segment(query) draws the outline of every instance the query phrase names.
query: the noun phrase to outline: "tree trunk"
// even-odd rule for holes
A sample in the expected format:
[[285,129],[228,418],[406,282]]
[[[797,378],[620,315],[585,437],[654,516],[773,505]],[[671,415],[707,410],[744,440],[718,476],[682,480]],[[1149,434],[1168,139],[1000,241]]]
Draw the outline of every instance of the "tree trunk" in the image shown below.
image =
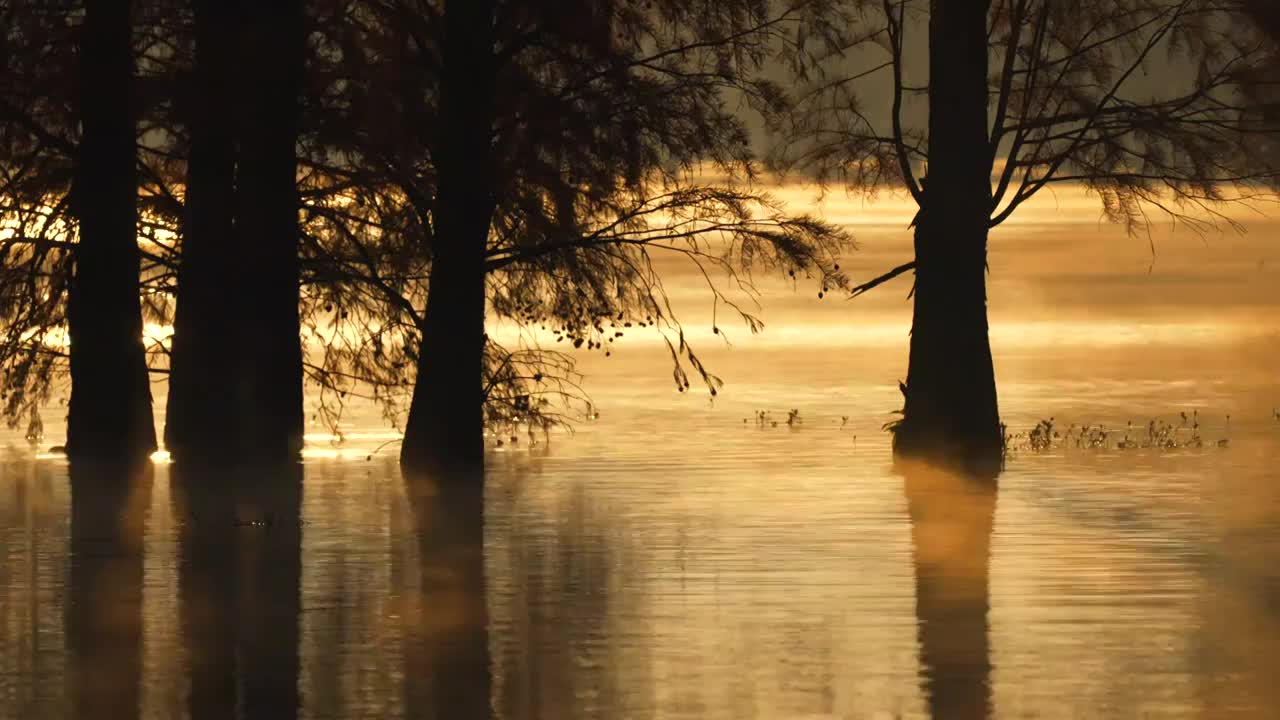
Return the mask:
[[495,68],[492,0],[447,4],[441,102],[443,134],[435,152],[438,176],[433,235],[431,279],[418,363],[418,372],[401,454],[402,465],[410,470],[462,467],[474,468],[483,466],[482,370],[485,341],[485,253],[494,207],[491,142],[494,117]]
[[79,239],[75,252],[75,273],[70,290],[68,313],[72,386],[67,429],[67,452],[72,458],[126,461],[145,457],[157,447],[143,340],[139,290],[140,255],[137,244],[136,128],[133,110],[133,53],[129,2],[87,2],[80,52],[80,108],[82,133],[72,194],[73,209],[79,223]]
[[297,155],[305,43],[301,2],[239,3],[226,0],[196,0],[196,96],[191,104],[187,202],[173,347],[166,443],[174,455],[187,460],[275,462],[295,459],[302,446],[303,426],[302,369],[298,301],[299,297]]
[[1002,443],[993,365],[988,334],[985,286],[987,238],[991,199],[991,159],[987,131],[987,2],[975,0],[933,0],[930,21],[930,69],[929,170],[925,200],[916,230],[916,288],[910,355],[903,421],[895,433],[895,449],[900,456],[919,457],[985,474],[999,470]]
[[299,312],[299,199],[297,187],[297,152],[305,47],[302,0],[250,3],[241,77],[251,79],[244,105],[237,183],[237,220],[245,278],[239,298],[245,380],[240,401],[241,446],[255,459],[275,461],[296,457],[302,448],[304,424],[302,359]]
[[175,458],[207,460],[228,455],[227,438],[238,422],[234,399],[241,394],[237,361],[239,329],[230,302],[237,289],[241,266],[234,218],[235,132],[226,115],[237,105],[233,90],[237,24],[234,6],[225,0],[195,0],[196,56],[192,97],[187,105],[189,142],[184,224],[172,347],[164,443]]

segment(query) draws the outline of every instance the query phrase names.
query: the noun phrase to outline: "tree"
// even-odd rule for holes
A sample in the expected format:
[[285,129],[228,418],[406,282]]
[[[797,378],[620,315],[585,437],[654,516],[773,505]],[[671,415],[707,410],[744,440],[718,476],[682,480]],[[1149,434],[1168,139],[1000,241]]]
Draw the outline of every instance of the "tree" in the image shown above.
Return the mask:
[[[755,72],[768,57],[788,54],[793,29],[825,23],[828,2],[803,0],[775,11],[748,0],[694,9],[674,0],[643,7],[630,2],[496,2],[490,54],[495,64],[488,182],[494,214],[481,236],[481,265],[440,233],[466,205],[440,202],[453,181],[475,182],[448,159],[455,137],[443,130],[454,105],[444,104],[446,27],[442,6],[397,0],[314,0],[303,19],[311,29],[301,108],[289,86],[301,82],[297,5],[149,0],[135,30],[142,102],[140,140],[142,291],[148,321],[176,326],[172,344],[149,342],[153,372],[170,374],[167,443],[179,459],[237,457],[269,433],[252,425],[260,414],[295,441],[301,432],[294,370],[301,366],[320,386],[326,421],[349,393],[370,391],[395,417],[420,365],[443,364],[438,390],[446,395],[466,393],[477,403],[418,402],[408,424],[450,434],[464,427],[470,444],[441,439],[406,444],[417,460],[476,456],[482,424],[554,421],[547,397],[573,391],[570,357],[530,343],[506,349],[484,336],[485,315],[553,327],[563,341],[607,353],[624,326],[655,326],[669,338],[679,390],[697,373],[714,393],[718,384],[684,339],[648,253],[680,253],[705,269],[718,308],[730,300],[710,271],[749,290],[751,269],[770,265],[834,287],[844,282],[834,256],[849,243],[844,233],[811,217],[793,216],[752,184],[757,167],[733,100],[770,113],[785,102],[782,92]],[[0,275],[8,322],[0,359],[10,370],[9,421],[47,401],[65,366],[65,347],[58,344],[69,243],[58,232],[59,168],[59,125],[40,112],[57,94],[55,82],[19,84],[11,133],[23,142],[2,148],[21,172],[21,204],[4,208],[27,228]],[[48,19],[50,37],[75,13],[71,3],[45,17],[30,6],[16,20]],[[441,300],[463,287],[482,289],[478,314]],[[299,364],[290,309],[316,341]],[[453,342],[464,336],[482,339],[465,363]],[[479,86],[466,85],[458,112],[473,112]],[[35,66],[22,69],[30,78],[59,75]],[[300,235],[303,247],[291,266],[291,242]],[[759,321],[734,305],[754,332]],[[444,341],[423,342],[430,329]]]
[[[959,1],[887,0],[878,5],[858,1],[864,18],[808,84],[798,110],[773,126],[781,139],[775,158],[782,169],[802,169],[822,181],[840,181],[852,190],[870,192],[882,187],[904,188],[918,204],[914,260],[853,288],[855,296],[913,270],[915,309],[903,417],[893,428],[898,455],[927,457],[988,472],[1000,466],[1001,433],[987,327],[985,285],[987,235],[1042,189],[1061,183],[1080,184],[1099,197],[1104,215],[1135,233],[1147,232],[1151,213],[1160,213],[1201,233],[1225,218],[1218,205],[1255,196],[1259,183],[1275,175],[1272,168],[1261,167],[1249,151],[1264,130],[1250,120],[1251,100],[1240,92],[1243,73],[1264,60],[1268,49],[1236,7],[1206,0],[1140,0],[1055,3],[1044,0]],[[889,104],[879,113],[859,101],[858,86],[887,74]],[[921,85],[908,38],[927,19],[928,83]],[[927,123],[914,123],[917,97],[927,99]]]
[[[331,229],[312,249],[324,274],[339,270],[351,290],[332,295],[336,329],[359,311],[340,302],[363,294],[383,297],[391,314],[366,329],[377,338],[373,354],[394,357],[387,368],[360,364],[361,380],[398,382],[406,360],[419,369],[401,457],[407,467],[481,462],[483,421],[535,415],[546,375],[535,367],[546,355],[536,348],[501,349],[483,334],[485,314],[551,327],[576,346],[605,352],[622,327],[657,325],[668,329],[679,389],[689,388],[685,362],[715,390],[717,383],[684,341],[650,262],[649,252],[676,252],[747,284],[751,267],[773,266],[813,276],[826,287],[843,282],[834,256],[849,240],[842,232],[813,218],[792,216],[751,184],[756,169],[743,119],[730,108],[730,95],[767,112],[786,101],[779,89],[754,72],[802,23],[821,24],[823,3],[801,2],[776,11],[752,1],[695,9],[674,0],[640,7],[627,2],[507,2],[428,9],[402,0],[367,0],[337,8],[328,52],[346,90],[327,173],[351,186],[348,200],[307,210]],[[349,372],[352,354],[328,357],[323,373]],[[466,190],[462,201],[448,201],[453,183]],[[465,67],[466,83],[454,79],[451,61]]]
[[211,0],[194,0],[195,47],[191,84],[195,90],[182,100],[182,115],[188,131],[181,251],[171,353],[165,436],[165,445],[176,458],[195,453],[214,456],[213,441],[225,452],[224,434],[237,423],[236,393],[225,386],[238,386],[238,314],[227,300],[230,279],[235,277],[238,263],[235,218],[235,128],[225,115],[237,104],[234,95],[237,22],[234,3]]
[[241,72],[253,74],[244,111],[237,178],[237,224],[246,272],[240,315],[246,332],[240,349],[248,355],[240,365],[246,369],[248,388],[242,409],[243,441],[252,456],[270,458],[295,457],[303,447],[303,375],[299,312],[299,205],[297,144],[299,140],[306,53],[303,0],[277,0],[271,3],[252,2]]
[[1263,129],[1272,128],[1272,138],[1258,149],[1258,156],[1267,164],[1280,164],[1280,133],[1274,131],[1280,124],[1280,94],[1276,91],[1280,82],[1280,6],[1260,0],[1243,0],[1243,6],[1245,11],[1276,48],[1260,66],[1244,74],[1245,86],[1253,104],[1257,106],[1256,115]]
[[14,2],[0,5],[5,33],[0,52],[7,71],[0,74],[0,203],[0,261],[0,312],[4,336],[0,346],[0,368],[3,372],[3,413],[10,427],[26,420],[31,437],[40,435],[40,407],[49,401],[54,381],[66,376],[67,349],[53,338],[65,329],[67,292],[73,262],[74,224],[67,203],[77,150],[74,90],[78,61],[69,4],[47,3],[42,7]]
[[466,3],[448,3],[444,9],[440,83],[440,122],[442,130],[435,147],[436,199],[433,210],[432,264],[417,377],[405,432],[401,461],[409,465],[443,461],[480,465],[483,457],[483,417],[478,374],[483,364],[485,337],[485,252],[497,198],[492,176],[498,61],[495,55],[494,0],[478,0]]
[[138,289],[140,264],[137,236],[136,126],[133,105],[134,54],[129,2],[89,2],[86,6],[80,41],[79,103],[82,130],[69,206],[78,224],[78,240],[74,248],[75,271],[69,285],[67,318],[70,341],[71,396],[68,413],[67,452],[71,458],[139,458],[156,449],[149,380],[142,338],[142,321]]
[[186,200],[171,367],[166,443],[177,457],[281,459],[294,456],[301,450],[303,425],[299,298],[297,154],[305,52],[302,2],[240,3],[195,0],[195,90],[187,104],[189,136]]
[[[134,325],[136,309],[124,294],[128,283],[135,303],[141,290],[143,320],[166,323],[165,301],[174,265],[167,246],[158,235],[176,228],[169,220],[182,206],[166,188],[168,155],[148,143],[164,123],[168,60],[177,23],[167,0],[131,4],[128,38],[117,28],[113,52],[129,52],[129,72],[83,59],[79,50],[87,40],[89,14],[79,0],[11,0],[0,7],[6,32],[0,46],[7,72],[0,74],[0,301],[0,367],[4,378],[0,409],[10,427],[26,421],[28,437],[36,441],[43,434],[41,407],[67,391],[70,349],[68,341],[69,295],[77,255],[107,258],[85,263],[89,287],[108,277],[116,299],[100,301],[82,292],[79,304],[88,319],[77,330],[101,335],[111,325],[92,322],[97,315],[119,317],[119,327]],[[107,441],[108,452],[135,459],[154,443],[154,431],[139,405],[132,417],[128,406],[113,406],[106,416],[117,433],[125,433],[135,418],[142,448]],[[136,379],[137,362],[130,362],[131,378],[113,376],[114,369],[96,359],[79,363],[82,400],[89,401],[88,388],[110,385],[122,394],[132,387],[140,393],[150,386]],[[87,110],[113,118],[114,125],[83,124],[79,116]],[[164,347],[153,337],[146,340],[145,351],[156,366]],[[128,235],[134,249],[125,244],[124,213],[133,214],[136,229]],[[105,83],[127,81],[127,94],[111,96]],[[79,219],[81,188],[91,216],[86,227]],[[104,225],[102,209],[112,203],[118,206],[112,222]],[[82,126],[87,143],[98,147],[91,158],[81,153]],[[124,168],[103,169],[103,157]],[[132,326],[120,339],[136,337]],[[123,165],[126,152],[134,156],[129,166]],[[125,197],[127,188],[134,187],[132,201]]]

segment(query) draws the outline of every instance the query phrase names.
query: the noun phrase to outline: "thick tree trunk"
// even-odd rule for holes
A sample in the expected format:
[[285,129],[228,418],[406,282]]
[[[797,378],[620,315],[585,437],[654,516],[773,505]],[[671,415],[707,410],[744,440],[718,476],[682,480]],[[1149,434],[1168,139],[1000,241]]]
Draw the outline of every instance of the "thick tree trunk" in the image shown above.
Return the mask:
[[241,77],[251,79],[244,108],[237,182],[237,219],[245,281],[239,294],[244,378],[241,401],[241,444],[254,459],[274,461],[296,457],[302,448],[304,424],[302,358],[299,313],[299,235],[296,146],[298,141],[304,65],[304,34],[302,0],[279,0],[251,3]]
[[491,141],[494,116],[495,68],[492,0],[447,4],[441,103],[444,131],[435,153],[438,173],[431,276],[417,377],[401,453],[402,466],[411,470],[463,467],[483,467],[482,369],[485,341],[485,251],[494,208]]
[[193,93],[188,108],[189,147],[182,251],[172,345],[165,436],[165,445],[176,458],[208,460],[229,455],[228,439],[238,422],[235,400],[242,382],[237,371],[239,332],[231,301],[238,289],[243,259],[238,257],[234,190],[236,143],[233,125],[226,118],[237,102],[233,91],[237,25],[234,5],[224,0],[195,0],[196,56]]
[[989,630],[989,559],[997,493],[996,482],[938,470],[921,464],[909,463],[904,469],[905,486],[912,529],[913,561],[916,578],[916,611],[921,659],[921,678],[933,718],[985,720],[990,717],[990,689],[991,669]]
[[302,2],[240,3],[223,0],[196,0],[196,97],[191,105],[187,208],[173,347],[166,443],[175,456],[186,460],[276,462],[295,458],[303,445],[302,366],[298,303],[298,240],[297,145],[304,58]]
[[72,381],[66,444],[69,457],[84,459],[127,460],[144,458],[157,447],[149,381],[143,344],[139,288],[140,255],[137,244],[136,128],[132,104],[134,73],[130,7],[128,2],[88,1],[80,50],[82,137],[73,188],[73,209],[80,225],[75,254],[76,265],[69,298],[70,369]]
[[987,241],[991,196],[991,159],[987,130],[987,60],[986,23],[988,2],[976,0],[933,0],[930,22],[930,115],[929,172],[924,203],[916,231],[916,289],[910,355],[903,420],[895,435],[895,449],[900,456],[920,457],[986,474],[998,471],[1001,457],[1001,434],[994,373],[988,334],[985,281]]

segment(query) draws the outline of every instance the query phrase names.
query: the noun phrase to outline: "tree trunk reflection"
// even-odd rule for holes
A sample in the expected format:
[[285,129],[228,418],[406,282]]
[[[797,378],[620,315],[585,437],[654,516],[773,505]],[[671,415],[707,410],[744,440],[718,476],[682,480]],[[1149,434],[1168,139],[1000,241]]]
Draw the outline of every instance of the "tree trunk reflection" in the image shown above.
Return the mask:
[[301,464],[218,471],[174,466],[172,472],[174,515],[180,527],[179,583],[181,624],[190,678],[188,709],[192,718],[286,719],[296,717],[300,700],[298,691],[301,558]]
[[916,603],[922,682],[934,720],[984,719],[991,716],[990,695],[991,664],[988,631],[990,546],[998,488],[994,479],[974,479],[914,463],[903,467],[912,532],[914,565],[916,580]]
[[74,463],[70,466],[71,498],[70,561],[66,610],[66,639],[70,667],[69,678],[74,717],[100,719],[133,718],[139,715],[139,706],[143,640],[143,538],[151,496],[153,470],[150,463],[133,466]]
[[491,717],[491,676],[484,569],[483,534],[483,480],[479,477],[441,481],[420,475],[406,477],[406,492],[414,518],[420,571],[417,592],[411,592],[405,615],[405,635],[404,664],[406,715],[413,718],[444,720],[477,720]]

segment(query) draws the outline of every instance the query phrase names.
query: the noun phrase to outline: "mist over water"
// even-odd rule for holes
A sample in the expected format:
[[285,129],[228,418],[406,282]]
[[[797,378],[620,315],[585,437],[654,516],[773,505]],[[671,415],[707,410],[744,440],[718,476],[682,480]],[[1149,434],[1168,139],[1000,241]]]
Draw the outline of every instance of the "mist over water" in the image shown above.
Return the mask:
[[[909,275],[851,302],[836,292],[819,301],[812,285],[758,277],[766,331],[754,337],[719,304],[714,310],[693,269],[672,261],[664,277],[691,343],[725,386],[714,402],[702,389],[676,393],[666,350],[653,336],[628,332],[611,354],[577,355],[599,417],[530,448],[526,436],[491,449],[483,528],[456,525],[450,499],[422,493],[398,475],[392,446],[369,457],[391,434],[375,408],[354,405],[344,419],[345,443],[333,447],[317,426],[301,473],[230,478],[224,505],[194,504],[169,464],[108,494],[9,432],[0,477],[0,718],[104,717],[136,706],[141,717],[385,718],[475,716],[484,704],[458,705],[458,697],[486,697],[503,718],[1267,718],[1280,706],[1280,422],[1272,413],[1280,404],[1280,226],[1257,222],[1246,235],[1155,231],[1154,248],[1078,210],[1064,218],[1048,210],[992,235],[989,298],[1002,416],[1014,433],[1052,416],[1058,428],[1100,424],[1138,437],[1155,417],[1179,426],[1184,411],[1199,424],[1205,448],[1101,450],[1065,446],[1015,453],[996,487],[892,466],[884,424],[900,406],[910,320]],[[843,263],[857,281],[909,260],[908,218],[890,204],[857,230],[862,249]],[[832,197],[824,212],[835,219],[861,217],[863,206]],[[210,708],[197,700],[225,691],[253,700],[238,707]],[[62,441],[51,406],[43,448]],[[83,507],[105,508],[118,522],[89,522]]]

